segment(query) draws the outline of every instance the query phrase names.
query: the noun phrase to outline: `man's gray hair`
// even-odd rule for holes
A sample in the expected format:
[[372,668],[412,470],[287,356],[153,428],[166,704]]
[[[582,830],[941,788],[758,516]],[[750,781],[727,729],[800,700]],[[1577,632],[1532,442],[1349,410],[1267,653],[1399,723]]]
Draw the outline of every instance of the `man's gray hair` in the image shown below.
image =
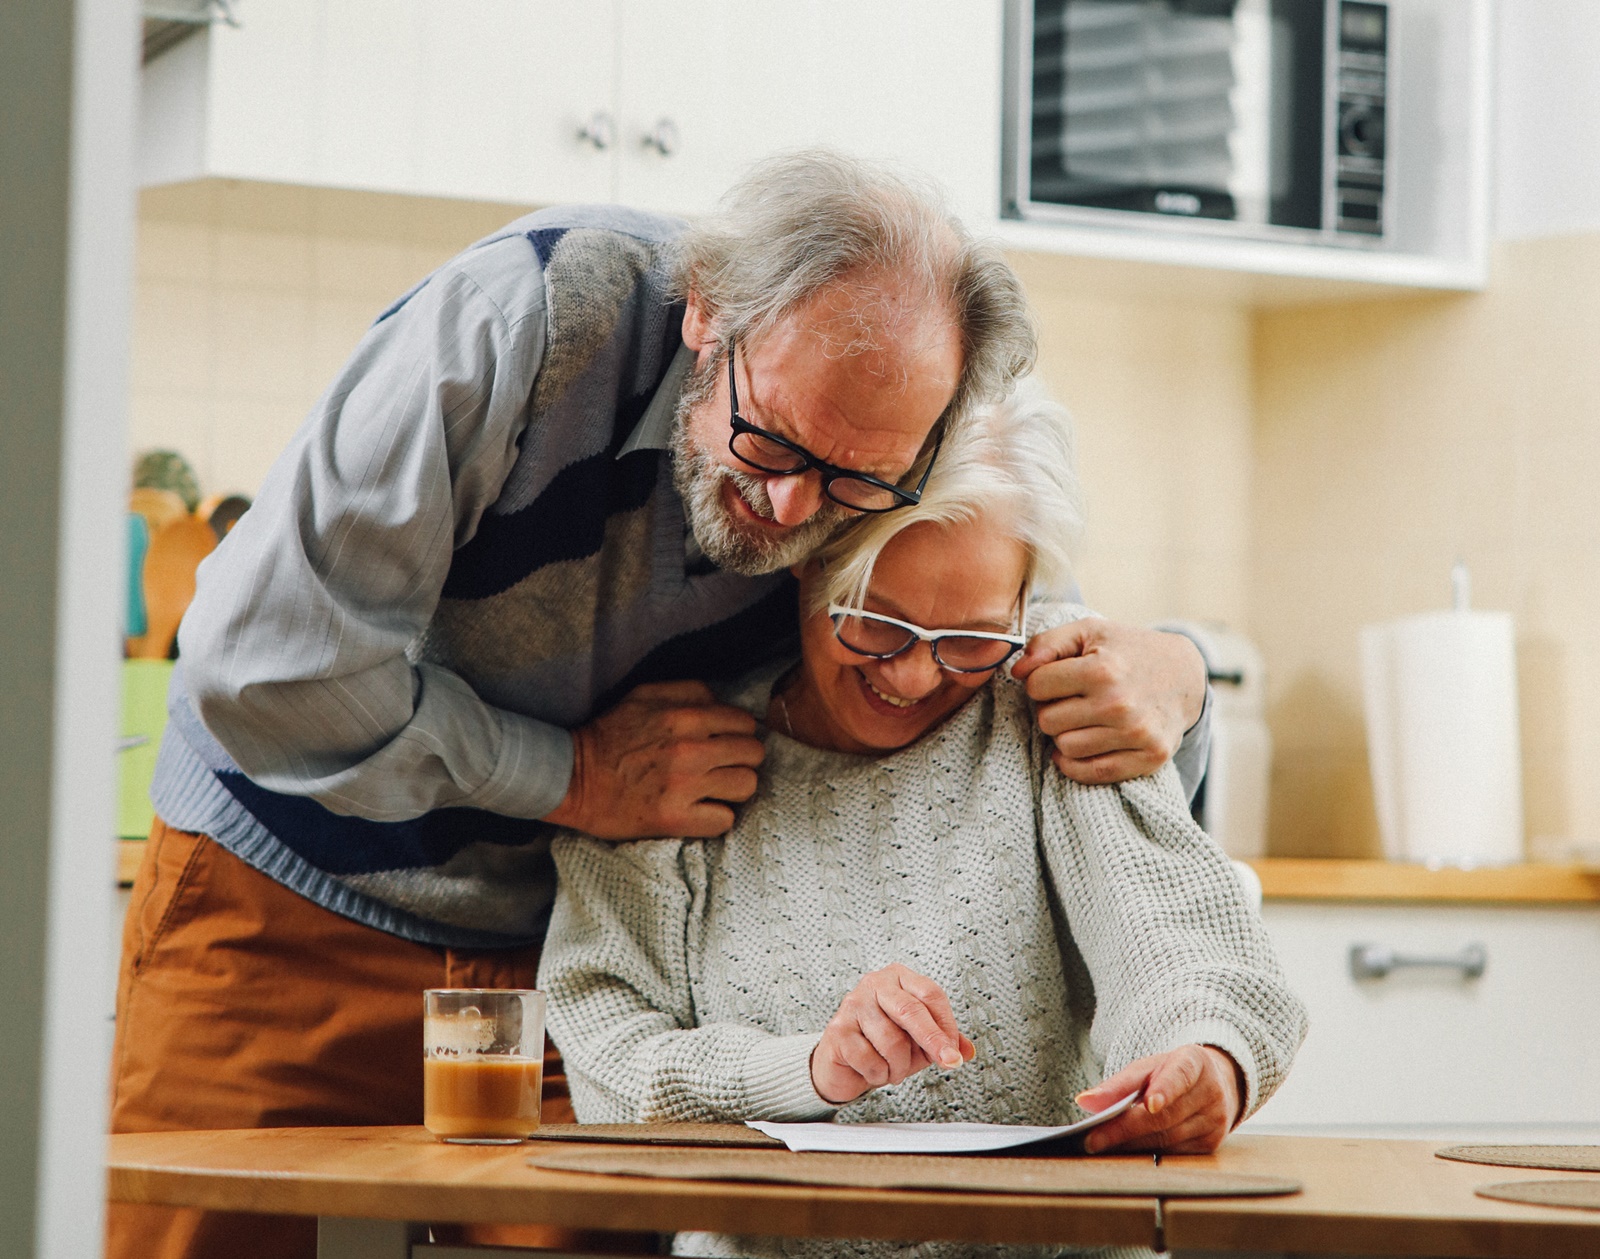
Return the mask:
[[946,427],[979,403],[998,400],[1032,367],[1037,353],[1036,334],[1021,282],[996,247],[976,239],[947,207],[936,185],[828,150],[808,150],[773,157],[755,166],[727,193],[716,212],[690,225],[674,247],[673,278],[679,297],[694,291],[712,318],[721,344],[756,340],[784,317],[836,282],[890,275],[908,285],[912,298],[945,306],[958,330],[963,348],[963,371],[944,418]]
[[1051,400],[1032,377],[1021,381],[1007,398],[980,410],[945,440],[919,505],[866,517],[830,542],[819,554],[823,569],[809,614],[833,602],[857,607],[865,596],[877,562],[888,542],[905,529],[920,522],[944,524],[980,520],[1022,542],[1029,553],[1028,582],[1034,595],[1065,595],[1072,577],[1072,555],[1084,526],[1071,420],[1065,408]]

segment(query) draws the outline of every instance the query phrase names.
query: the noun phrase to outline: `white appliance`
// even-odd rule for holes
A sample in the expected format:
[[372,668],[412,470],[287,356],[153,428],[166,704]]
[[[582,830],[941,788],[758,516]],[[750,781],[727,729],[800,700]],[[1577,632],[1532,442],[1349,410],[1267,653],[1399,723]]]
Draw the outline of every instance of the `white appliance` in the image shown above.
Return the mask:
[[1373,0],[1008,0],[1003,195],[1007,214],[1026,219],[1108,224],[1134,216],[1205,230],[1333,244],[1380,243],[1385,233],[1392,18],[1389,5]]
[[1250,640],[1216,623],[1171,622],[1161,627],[1183,633],[1195,641],[1206,658],[1213,696],[1210,755],[1206,774],[1196,805],[1196,819],[1229,856],[1239,860],[1265,856],[1271,759],[1271,736],[1265,718],[1266,674],[1262,654]]

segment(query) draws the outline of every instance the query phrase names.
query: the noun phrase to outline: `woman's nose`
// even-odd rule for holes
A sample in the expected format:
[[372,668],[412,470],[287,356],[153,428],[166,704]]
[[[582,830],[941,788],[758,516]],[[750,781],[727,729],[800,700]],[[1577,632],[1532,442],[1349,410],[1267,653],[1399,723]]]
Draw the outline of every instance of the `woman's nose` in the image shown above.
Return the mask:
[[816,513],[822,503],[821,476],[814,471],[798,475],[769,477],[766,482],[766,488],[773,512],[773,520],[780,525],[793,526],[803,523]]
[[942,670],[933,656],[930,644],[919,641],[902,654],[881,662],[879,668],[884,688],[901,699],[919,700],[932,693],[942,682]]

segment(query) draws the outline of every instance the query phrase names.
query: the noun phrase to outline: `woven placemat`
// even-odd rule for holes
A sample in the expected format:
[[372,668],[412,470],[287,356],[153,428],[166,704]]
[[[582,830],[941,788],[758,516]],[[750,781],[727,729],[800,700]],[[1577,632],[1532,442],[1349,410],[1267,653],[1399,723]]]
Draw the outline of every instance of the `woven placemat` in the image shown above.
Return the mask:
[[1600,1211],[1600,1179],[1550,1179],[1499,1183],[1478,1187],[1475,1191],[1477,1195],[1487,1198],[1534,1205],[1571,1208]]
[[1145,1157],[1118,1159],[1041,1159],[823,1153],[794,1153],[784,1150],[635,1149],[575,1150],[534,1154],[528,1163],[541,1169],[686,1180],[748,1181],[877,1189],[915,1189],[1079,1196],[1188,1197],[1260,1196],[1296,1193],[1302,1187],[1293,1180],[1160,1165]]
[[637,1145],[668,1145],[673,1146],[784,1149],[781,1141],[742,1124],[664,1122],[658,1123],[594,1124],[543,1124],[532,1139],[536,1141],[563,1141]]
[[1600,1171],[1600,1145],[1457,1145],[1436,1150],[1436,1158],[1499,1166],[1555,1170]]

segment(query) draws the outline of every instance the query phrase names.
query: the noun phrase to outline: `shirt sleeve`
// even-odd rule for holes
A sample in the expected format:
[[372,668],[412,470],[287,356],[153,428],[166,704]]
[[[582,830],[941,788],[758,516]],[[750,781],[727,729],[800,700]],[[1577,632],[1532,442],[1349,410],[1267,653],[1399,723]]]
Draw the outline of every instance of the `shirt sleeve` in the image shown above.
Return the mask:
[[1211,1044],[1230,1054],[1247,1082],[1240,1119],[1254,1112],[1284,1080],[1308,1026],[1304,1006],[1287,987],[1268,936],[1224,854],[1191,819],[1173,768],[1116,786],[1082,786],[1045,770],[1049,760],[1041,749],[1040,833],[1046,864],[1073,939],[1092,977],[1097,1002],[1089,1044],[1109,1075],[1137,1059],[1189,1044]]
[[540,966],[538,984],[548,995],[550,1032],[563,1057],[576,1113],[581,1122],[800,1120],[826,1118],[834,1110],[815,1093],[809,1059],[821,1033],[779,1036],[749,1025],[724,1021],[697,1026],[691,982],[691,947],[702,935],[708,884],[704,843],[660,840],[621,844],[576,837],[559,839],[553,847],[560,887]]
[[517,817],[540,818],[561,802],[570,780],[573,753],[567,731],[484,703],[459,675],[406,655],[432,619],[455,549],[470,539],[512,467],[547,334],[543,278],[531,243],[518,235],[481,246],[439,271],[372,328],[266,478],[256,501],[198,573],[197,594],[179,632],[186,684],[197,716],[247,776],[270,790],[310,796],[337,813],[398,822],[444,806],[471,806]]

